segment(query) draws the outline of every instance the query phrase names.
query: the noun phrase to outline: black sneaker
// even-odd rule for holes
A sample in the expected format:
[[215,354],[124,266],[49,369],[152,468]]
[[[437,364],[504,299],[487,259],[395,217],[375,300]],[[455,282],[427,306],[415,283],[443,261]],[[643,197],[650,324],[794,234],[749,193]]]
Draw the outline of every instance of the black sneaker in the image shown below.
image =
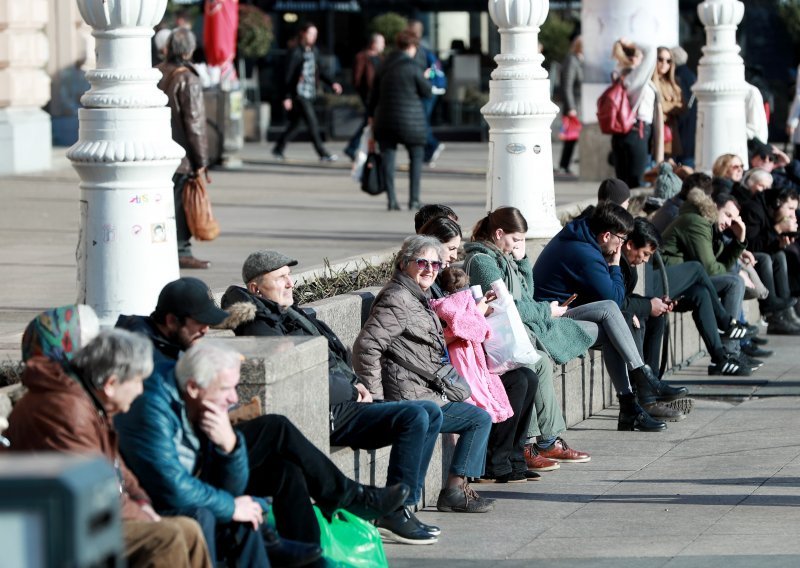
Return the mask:
[[463,486],[451,488],[446,488],[441,490],[437,500],[437,509],[442,512],[484,513],[493,509],[493,505],[480,497],[466,482]]
[[412,521],[416,523],[423,530],[430,534],[434,536],[439,536],[441,533],[441,529],[437,526],[433,525],[429,525],[421,521],[412,511],[408,510]]
[[708,368],[708,375],[749,376],[753,373],[750,368],[742,365],[740,361],[735,356],[729,356],[724,359],[716,363],[712,363]]
[[379,488],[371,486],[359,485],[357,492],[351,503],[343,508],[365,520],[373,520],[384,516],[399,509],[404,503],[410,492],[409,486],[404,483],[399,483],[385,488]]
[[273,149],[272,154],[273,158],[278,161],[285,161],[285,156],[282,151],[274,150]]
[[774,354],[772,350],[763,349],[752,342],[741,347],[741,351],[751,357],[768,357]]
[[510,473],[497,476],[498,475],[488,475],[481,478],[480,483],[496,483],[500,484],[509,483],[520,483],[528,481],[525,474],[521,472],[510,472]]
[[378,531],[382,538],[391,541],[405,544],[418,545],[428,545],[438,542],[438,537],[422,529],[412,518],[412,514],[406,507],[377,519],[376,524]]
[[320,161],[323,162],[334,162],[338,161],[338,156],[335,154],[327,154],[321,157],[320,156]]
[[753,358],[749,356],[742,351],[738,356],[739,361],[745,366],[748,366],[754,371],[758,369],[764,365],[764,362],[758,359]]
[[758,332],[758,328],[754,326],[751,326],[734,321],[728,330],[720,332],[723,339],[747,339],[755,336]]
[[751,343],[752,343],[759,346],[763,346],[769,344],[769,340],[766,338],[758,336],[759,337],[755,337],[751,338]]

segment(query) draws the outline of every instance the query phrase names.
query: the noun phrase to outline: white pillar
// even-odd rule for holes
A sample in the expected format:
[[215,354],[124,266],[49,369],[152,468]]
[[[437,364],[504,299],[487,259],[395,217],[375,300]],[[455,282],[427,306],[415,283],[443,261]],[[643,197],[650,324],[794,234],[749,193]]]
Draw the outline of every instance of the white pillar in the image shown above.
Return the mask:
[[599,180],[613,175],[613,168],[606,163],[610,149],[610,136],[602,134],[597,126],[596,103],[599,96],[610,85],[610,75],[616,65],[610,54],[615,40],[625,37],[639,44],[672,47],[679,44],[679,0],[591,0],[582,2],[581,11],[581,23],[584,57],[584,82],[582,86],[580,118],[584,125],[579,142],[581,178]]
[[49,56],[48,43],[44,31],[48,18],[48,0],[0,0],[0,149],[0,174],[10,174],[50,169],[52,152],[50,116],[41,109],[50,99],[50,80],[44,68]]
[[501,53],[495,57],[498,67],[491,74],[489,102],[480,110],[489,125],[489,161],[487,173],[487,210],[503,206],[518,207],[529,224],[528,238],[550,238],[562,228],[556,217],[552,163],[551,124],[559,108],[550,100],[550,82],[546,71],[542,66],[543,58],[538,50],[538,35],[541,24],[545,21],[549,8],[549,0],[489,0],[488,10],[501,35]]
[[156,305],[157,297],[163,285],[179,277],[171,178],[185,151],[172,140],[167,97],[155,86],[162,74],[151,66],[150,39],[166,8],[167,0],[77,0],[81,15],[92,28],[96,42],[97,68],[86,73],[91,88],[81,99],[79,140],[67,154],[81,179],[80,230],[77,252],[78,272],[78,301],[93,306],[104,325],[113,325],[119,314],[149,314]]
[[710,172],[716,158],[723,153],[737,154],[747,163],[747,144],[745,102],[747,87],[744,77],[744,65],[739,53],[740,49],[736,42],[736,30],[744,15],[744,3],[737,0],[706,0],[697,7],[699,17],[706,30],[706,45],[702,49],[703,53],[698,66],[698,80],[692,89],[696,96],[698,104],[698,116],[696,136],[696,164],[699,171]]

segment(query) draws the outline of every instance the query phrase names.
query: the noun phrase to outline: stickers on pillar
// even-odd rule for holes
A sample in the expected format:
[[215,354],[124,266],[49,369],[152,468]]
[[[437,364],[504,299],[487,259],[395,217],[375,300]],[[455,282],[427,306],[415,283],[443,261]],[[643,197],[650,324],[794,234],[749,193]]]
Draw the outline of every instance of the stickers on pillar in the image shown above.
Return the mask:
[[166,223],[155,223],[151,224],[151,241],[154,243],[159,243],[166,242],[167,234],[166,227]]
[[506,147],[507,152],[513,154],[520,154],[525,152],[526,148],[525,144],[515,143],[509,143]]
[[135,237],[137,237],[143,234],[143,228],[142,226],[137,224],[138,225],[133,225],[131,228],[131,234]]
[[116,241],[117,235],[117,231],[115,226],[111,224],[105,224],[102,226],[103,234],[103,242],[107,243],[111,243]]
[[535,154],[539,154],[541,151],[541,146],[537,145],[533,145],[532,149]]
[[162,195],[159,193],[151,194],[146,193],[142,194],[134,194],[129,198],[128,203],[132,205],[146,205],[152,203],[159,204],[162,200]]

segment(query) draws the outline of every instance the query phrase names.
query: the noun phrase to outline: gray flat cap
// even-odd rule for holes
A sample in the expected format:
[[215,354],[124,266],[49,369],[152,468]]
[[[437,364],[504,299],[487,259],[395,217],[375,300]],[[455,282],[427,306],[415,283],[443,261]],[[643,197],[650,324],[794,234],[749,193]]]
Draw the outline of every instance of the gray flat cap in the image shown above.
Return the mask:
[[298,264],[298,261],[276,251],[268,250],[260,250],[250,254],[245,261],[243,265],[242,272],[243,281],[246,284],[255,278],[263,274],[274,271],[285,266],[294,266]]

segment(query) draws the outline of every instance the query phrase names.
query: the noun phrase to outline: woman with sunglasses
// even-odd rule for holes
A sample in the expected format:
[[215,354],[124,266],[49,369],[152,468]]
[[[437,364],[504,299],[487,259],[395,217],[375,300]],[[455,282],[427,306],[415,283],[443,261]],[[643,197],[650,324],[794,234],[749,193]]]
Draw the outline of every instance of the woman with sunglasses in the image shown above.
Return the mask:
[[678,117],[685,112],[686,107],[681,88],[675,78],[675,64],[672,52],[669,48],[661,46],[657,48],[657,61],[652,80],[658,91],[662,118],[664,126],[664,157],[679,156],[683,153],[678,132]]
[[[472,242],[466,244],[465,268],[472,284],[480,284],[485,291],[494,280],[502,279],[514,298],[522,320],[535,344],[542,347],[543,363],[534,368],[539,378],[539,391],[535,402],[537,414],[552,418],[549,430],[542,429],[535,441],[535,450],[549,458],[552,447],[566,446],[557,435],[567,429],[559,408],[548,407],[555,398],[555,394],[549,395],[546,389],[553,389],[552,362],[562,364],[585,353],[591,347],[602,348],[605,364],[618,395],[620,406],[618,430],[660,431],[666,428],[666,423],[654,419],[639,405],[631,387],[631,381],[636,385],[640,395],[678,398],[686,395],[686,389],[674,389],[660,382],[642,359],[629,329],[616,303],[610,300],[590,303],[571,309],[554,302],[539,302],[534,299],[533,267],[526,254],[525,238],[528,228],[527,222],[518,209],[511,207],[501,207],[480,220],[473,229]],[[531,424],[531,434],[535,432],[536,425]],[[621,245],[623,237],[614,237]]]
[[440,404],[443,416],[441,432],[459,434],[448,473],[447,485],[439,494],[437,505],[439,511],[476,513],[487,512],[493,508],[492,500],[481,498],[468,484],[467,477],[479,478],[483,475],[492,420],[487,412],[468,403],[448,400],[433,380],[434,376],[451,366],[441,323],[429,306],[430,290],[446,257],[445,249],[435,237],[416,235],[406,239],[396,258],[394,274],[374,300],[369,316],[355,342],[353,349],[353,369],[376,400],[432,400]]
[[740,156],[733,154],[721,154],[714,162],[712,168],[713,179],[712,184],[715,193],[731,193],[742,181],[744,174],[744,162]]

